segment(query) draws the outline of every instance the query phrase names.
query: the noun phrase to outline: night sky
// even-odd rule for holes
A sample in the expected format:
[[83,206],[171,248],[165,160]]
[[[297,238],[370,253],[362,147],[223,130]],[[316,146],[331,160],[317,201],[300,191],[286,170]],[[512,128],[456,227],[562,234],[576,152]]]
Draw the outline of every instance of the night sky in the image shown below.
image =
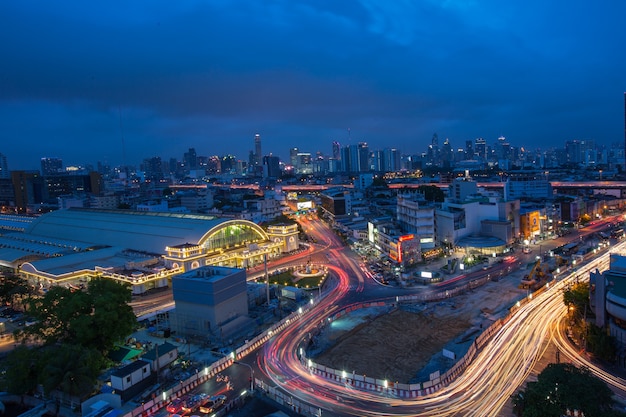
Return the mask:
[[181,158],[188,147],[195,147],[198,155],[232,154],[246,160],[256,133],[261,134],[264,154],[272,153],[286,159],[289,147],[330,154],[332,140],[344,145],[364,141],[373,149],[395,147],[407,154],[424,152],[434,132],[457,148],[480,136],[490,144],[503,134],[515,147],[562,147],[567,139],[592,139],[606,145],[624,140],[624,92],[626,88],[626,1],[531,0],[519,1],[486,0],[240,1],[233,0],[45,1],[9,0],[0,2],[0,152],[8,157],[9,169],[38,169],[40,157],[60,157],[66,165],[101,162],[138,164],[145,157]]

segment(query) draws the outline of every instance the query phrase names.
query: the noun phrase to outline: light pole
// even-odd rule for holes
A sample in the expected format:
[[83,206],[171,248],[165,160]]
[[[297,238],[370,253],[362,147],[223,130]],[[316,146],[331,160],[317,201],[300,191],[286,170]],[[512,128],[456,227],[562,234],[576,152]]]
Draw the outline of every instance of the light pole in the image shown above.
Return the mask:
[[252,367],[248,364],[241,362],[236,361],[232,362],[234,363],[248,367],[250,370],[250,392],[254,392],[254,371]]

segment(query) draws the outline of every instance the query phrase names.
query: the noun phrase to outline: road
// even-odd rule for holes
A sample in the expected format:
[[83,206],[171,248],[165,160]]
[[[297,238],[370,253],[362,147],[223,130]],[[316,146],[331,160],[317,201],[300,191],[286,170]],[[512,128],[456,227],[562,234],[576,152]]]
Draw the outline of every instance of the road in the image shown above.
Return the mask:
[[[378,292],[373,282],[361,268],[349,251],[337,247],[329,249],[343,269],[335,268],[339,278],[337,290],[331,293],[297,323],[292,326],[266,344],[257,360],[257,365],[266,379],[295,398],[324,410],[324,415],[397,416],[496,416],[509,398],[525,381],[542,352],[543,341],[551,334],[551,326],[565,314],[562,298],[562,288],[578,277],[587,276],[589,271],[598,268],[603,271],[608,268],[608,251],[599,256],[573,273],[565,276],[549,289],[537,295],[529,302],[520,307],[479,353],[464,373],[448,386],[434,394],[416,399],[395,398],[386,393],[376,393],[356,390],[350,385],[325,380],[310,373],[306,365],[300,361],[298,352],[318,325],[342,305],[367,296],[358,296],[365,291],[369,297]],[[611,252],[624,250],[626,243],[621,243],[612,247]]]
[[[588,271],[597,268],[603,270],[608,268],[608,257],[606,253],[586,265],[579,267],[575,274],[565,276],[554,286],[520,307],[477,355],[467,370],[448,386],[434,394],[414,399],[403,399],[392,396],[390,390],[380,393],[357,390],[347,383],[328,381],[312,374],[300,358],[300,349],[304,347],[320,323],[344,306],[370,300],[382,300],[410,294],[412,290],[384,286],[374,279],[360,257],[344,245],[322,222],[305,220],[301,223],[314,242],[306,251],[269,263],[271,269],[300,264],[306,258],[327,264],[335,277],[334,284],[310,311],[273,338],[256,352],[238,360],[243,366],[234,365],[227,370],[237,389],[229,396],[249,387],[249,379],[252,374],[269,385],[285,392],[287,397],[305,402],[323,410],[324,415],[341,416],[494,416],[498,414],[513,393],[523,384],[544,349],[544,340],[552,334],[552,327],[565,313],[561,293],[562,287],[577,277],[588,276]],[[432,287],[425,291],[441,291],[459,286],[488,275],[508,274],[522,263],[531,261],[536,254],[519,254],[520,260],[514,259],[498,264],[486,271],[480,269]],[[542,245],[541,253],[573,240],[582,239],[577,234]],[[151,301],[146,300],[137,308],[146,309],[156,308]],[[588,234],[603,228],[601,223],[581,232]],[[213,385],[201,388],[206,391],[213,392],[221,387]],[[264,265],[248,272],[264,274]],[[626,242],[613,247],[612,251],[623,250]]]

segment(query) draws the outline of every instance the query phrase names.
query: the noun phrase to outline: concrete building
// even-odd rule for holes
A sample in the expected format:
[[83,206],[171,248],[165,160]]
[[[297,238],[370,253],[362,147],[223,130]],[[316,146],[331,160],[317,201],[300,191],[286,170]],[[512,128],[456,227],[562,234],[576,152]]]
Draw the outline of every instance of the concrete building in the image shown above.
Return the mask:
[[6,179],[10,178],[10,173],[8,168],[8,164],[6,156],[4,154],[0,153],[0,179]]
[[282,215],[283,208],[280,202],[271,196],[267,195],[262,198],[258,198],[247,200],[243,200],[243,206],[244,210],[248,210],[253,218],[255,218],[256,222],[265,222],[270,221]]
[[299,232],[297,224],[276,224],[267,226],[267,234],[270,240],[280,245],[281,251],[283,253],[288,253],[297,250],[299,247]]
[[504,194],[505,200],[526,199],[553,199],[553,192],[551,184],[545,174],[527,173],[528,174],[512,176],[508,178],[504,185]]
[[478,187],[476,182],[470,178],[466,176],[467,177],[457,178],[449,185],[448,192],[448,200],[456,203],[463,202],[467,200],[469,196],[476,195],[478,192]]
[[435,208],[433,204],[427,202],[418,195],[400,194],[397,197],[397,221],[402,231],[408,234],[415,234],[419,240],[422,249],[431,249],[435,247]]
[[414,234],[406,234],[399,230],[391,220],[391,218],[381,218],[368,221],[368,242],[383,255],[399,265],[412,265],[422,260],[422,253],[419,240]]
[[321,197],[322,208],[325,214],[333,219],[339,217],[349,215],[352,213],[352,200],[350,191],[344,188],[331,188],[322,193],[320,197]]
[[602,272],[598,271],[590,273],[590,290],[591,305],[594,309],[596,317],[595,322],[596,326],[604,329],[608,327],[611,336],[615,338],[617,342],[617,353],[618,365],[623,368],[626,368],[626,256],[611,253],[609,270]]
[[206,212],[212,208],[214,204],[214,196],[212,191],[205,188],[190,190],[179,192],[176,194],[179,198],[182,206],[187,208],[191,213],[202,213]]
[[246,273],[244,269],[223,267],[207,266],[174,277],[172,281],[173,294],[175,309],[171,316],[172,330],[175,330],[177,334],[189,337],[211,334],[220,337],[227,337],[236,332],[245,325],[249,324],[251,320],[248,316],[248,305],[246,281]]
[[[450,242],[446,244],[464,247],[471,251],[478,244],[475,248],[477,252],[501,253],[507,245],[513,243],[514,235],[513,227],[514,223],[505,218],[501,218],[499,214],[503,210],[501,206],[507,204],[504,202],[491,200],[464,203],[455,203],[447,202],[435,211],[437,229],[437,238],[439,242]],[[484,238],[490,238],[487,242]]]
[[120,198],[116,195],[111,194],[109,195],[93,195],[89,197],[89,207],[93,209],[106,209],[108,210],[117,209],[120,203]]

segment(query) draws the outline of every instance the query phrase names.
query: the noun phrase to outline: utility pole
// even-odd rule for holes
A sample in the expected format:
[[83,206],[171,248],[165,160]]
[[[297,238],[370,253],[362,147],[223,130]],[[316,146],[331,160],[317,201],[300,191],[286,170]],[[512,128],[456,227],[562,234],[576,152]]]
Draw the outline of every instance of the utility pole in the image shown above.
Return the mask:
[[266,291],[267,301],[268,307],[270,304],[270,298],[269,279],[268,271],[267,258],[267,253],[265,253],[264,256],[264,263],[265,275]]
[[234,363],[248,367],[250,371],[250,392],[254,392],[254,371],[252,367],[248,364],[242,362],[236,361],[234,361]]

